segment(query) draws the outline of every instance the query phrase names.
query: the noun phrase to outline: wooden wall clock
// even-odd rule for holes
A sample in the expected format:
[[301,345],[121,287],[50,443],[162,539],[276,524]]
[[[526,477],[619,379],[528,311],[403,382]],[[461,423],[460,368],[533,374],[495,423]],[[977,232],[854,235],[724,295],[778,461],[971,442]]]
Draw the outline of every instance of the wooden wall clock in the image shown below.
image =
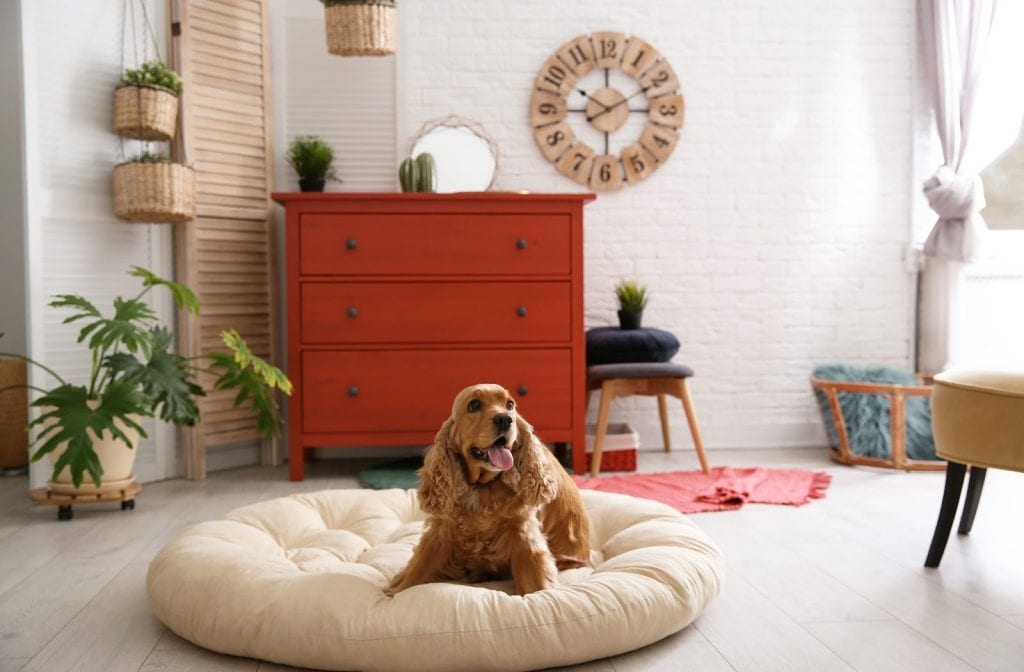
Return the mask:
[[614,32],[596,32],[590,35],[581,35],[563,44],[544,64],[537,75],[530,103],[530,121],[536,141],[544,156],[568,177],[597,191],[614,191],[626,184],[635,184],[651,174],[668,159],[678,142],[683,121],[684,103],[677,76],[668,61],[652,46],[641,38]]

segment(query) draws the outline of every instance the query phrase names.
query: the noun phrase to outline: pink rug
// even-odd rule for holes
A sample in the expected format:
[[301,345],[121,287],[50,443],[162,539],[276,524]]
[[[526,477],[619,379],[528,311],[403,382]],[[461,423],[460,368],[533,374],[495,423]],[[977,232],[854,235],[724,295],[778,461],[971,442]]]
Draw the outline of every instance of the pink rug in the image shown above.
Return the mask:
[[832,478],[827,473],[790,469],[714,467],[708,475],[700,471],[683,471],[590,478],[572,476],[580,489],[590,489],[631,495],[660,501],[684,513],[691,513],[739,509],[745,502],[800,506],[814,499],[823,497]]

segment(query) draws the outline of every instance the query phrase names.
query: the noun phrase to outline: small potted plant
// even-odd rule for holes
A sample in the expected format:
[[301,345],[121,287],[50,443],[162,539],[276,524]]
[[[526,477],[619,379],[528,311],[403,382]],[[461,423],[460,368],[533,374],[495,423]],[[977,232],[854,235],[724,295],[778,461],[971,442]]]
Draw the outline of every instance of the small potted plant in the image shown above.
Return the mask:
[[183,86],[179,75],[158,60],[144,62],[138,69],[127,69],[115,88],[114,121],[115,133],[126,138],[163,141],[172,139],[175,133],[179,101]]
[[299,136],[293,140],[289,147],[286,159],[298,175],[300,190],[304,192],[319,192],[324,191],[326,180],[337,180],[333,166],[334,153],[332,149],[322,137],[314,136]]
[[325,8],[325,23],[328,52],[335,55],[348,56],[378,56],[394,54],[396,42],[396,0],[321,0]]
[[647,290],[645,286],[631,280],[622,280],[614,287],[619,306],[618,315],[621,329],[639,329],[642,321],[642,313],[648,302]]
[[194,218],[196,211],[196,183],[194,171],[191,167],[172,162],[170,155],[146,151],[115,167],[113,171],[113,190],[115,215],[120,219],[130,222],[157,223],[180,223]]
[[[43,411],[27,428],[35,430],[33,463],[49,453],[53,466],[50,488],[62,493],[94,492],[104,485],[108,488],[133,481],[132,467],[139,438],[146,436],[139,420],[151,415],[179,426],[195,424],[201,416],[194,398],[206,395],[194,378],[199,371],[215,375],[214,389],[237,389],[236,406],[248,401],[261,431],[270,437],[278,432],[280,421],[274,393],[277,388],[290,395],[291,383],[281,371],[252,353],[245,341],[234,329],[220,333],[226,350],[207,353],[195,358],[184,358],[172,352],[172,333],[158,323],[154,311],[143,299],[155,286],[169,289],[179,309],[199,313],[198,299],[188,287],[162,278],[141,267],[133,267],[129,275],[141,280],[142,290],[132,298],[115,298],[111,315],[105,315],[83,296],[58,294],[49,306],[73,311],[63,322],[83,324],[77,342],[87,344],[91,366],[89,377],[84,383],[74,383],[43,364],[9,352],[0,355],[20,359],[49,373],[57,383],[48,389],[33,388],[42,394],[31,405]],[[87,473],[93,485],[82,484]]]

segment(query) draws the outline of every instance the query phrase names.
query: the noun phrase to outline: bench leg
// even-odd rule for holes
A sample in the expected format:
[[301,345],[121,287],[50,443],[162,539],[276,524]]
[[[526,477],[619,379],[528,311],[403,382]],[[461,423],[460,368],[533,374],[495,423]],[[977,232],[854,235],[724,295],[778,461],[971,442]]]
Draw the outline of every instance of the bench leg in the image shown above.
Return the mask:
[[605,380],[602,384],[596,434],[594,444],[594,448],[591,460],[591,475],[595,478],[599,473],[604,440],[606,435],[611,403],[614,397],[614,380]]
[[670,429],[668,418],[666,394],[658,394],[658,401],[659,411],[663,440],[664,452],[671,452]]
[[961,493],[965,472],[965,465],[948,460],[947,465],[945,484],[942,501],[938,518],[925,563],[925,567],[935,568],[939,566],[954,520]]
[[681,399],[687,419],[696,451],[701,465],[702,470],[706,475],[710,470],[701,437],[686,378],[679,379],[678,395]]

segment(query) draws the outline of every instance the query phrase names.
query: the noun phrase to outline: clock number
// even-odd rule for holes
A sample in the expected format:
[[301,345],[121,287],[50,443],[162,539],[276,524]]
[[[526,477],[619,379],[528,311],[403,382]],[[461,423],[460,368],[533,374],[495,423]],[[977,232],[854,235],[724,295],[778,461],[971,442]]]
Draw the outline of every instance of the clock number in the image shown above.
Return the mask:
[[566,121],[562,120],[553,124],[537,128],[534,132],[535,140],[546,158],[550,161],[557,162],[576,140],[576,136]]
[[553,65],[548,68],[548,74],[544,77],[544,81],[550,83],[555,89],[559,89],[565,80],[567,73],[561,66]]
[[648,123],[643,132],[640,139],[639,144],[651,154],[659,163],[663,163],[669,157],[678,141],[679,135],[676,131],[671,128],[656,125],[652,123]]
[[623,183],[617,157],[609,154],[597,156],[594,160],[594,166],[589,185],[591,189],[598,191],[614,191],[622,188]]
[[587,59],[583,52],[581,44],[575,44],[568,50],[568,54],[572,57],[574,66],[578,66],[584,63]]
[[615,68],[619,67],[620,60],[624,50],[626,42],[626,37],[623,33],[611,32],[598,32],[591,35],[591,40],[596,58],[596,66],[603,68]]
[[558,58],[571,72],[576,78],[581,77],[590,72],[596,66],[593,54],[593,49],[590,39],[587,35],[581,35],[563,44],[557,54]]
[[657,161],[648,153],[643,148],[640,144],[634,143],[623,149],[621,153],[621,157],[625,170],[627,180],[631,183],[635,183],[645,178],[656,170],[658,166]]
[[637,79],[657,61],[660,55],[656,49],[640,38],[634,36],[630,38],[623,54],[621,69],[626,74]]
[[651,99],[666,94],[670,93],[679,89],[679,83],[673,70],[669,64],[665,62],[661,62],[657,67],[652,69],[640,77],[639,81],[642,87],[646,90],[648,99]]
[[566,64],[562,62],[557,54],[548,59],[541,68],[535,82],[535,88],[560,96],[565,96],[571,91],[576,79],[576,75]]
[[531,97],[530,110],[530,124],[535,128],[549,125],[556,121],[563,119],[566,115],[566,100],[554,94],[545,91],[535,90]]
[[594,151],[584,143],[578,142],[556,162],[556,168],[566,176],[583,185],[587,185],[590,175],[594,157]]
[[649,104],[649,119],[655,123],[677,129],[681,127],[683,122],[684,102],[681,94],[673,94],[650,99]]

